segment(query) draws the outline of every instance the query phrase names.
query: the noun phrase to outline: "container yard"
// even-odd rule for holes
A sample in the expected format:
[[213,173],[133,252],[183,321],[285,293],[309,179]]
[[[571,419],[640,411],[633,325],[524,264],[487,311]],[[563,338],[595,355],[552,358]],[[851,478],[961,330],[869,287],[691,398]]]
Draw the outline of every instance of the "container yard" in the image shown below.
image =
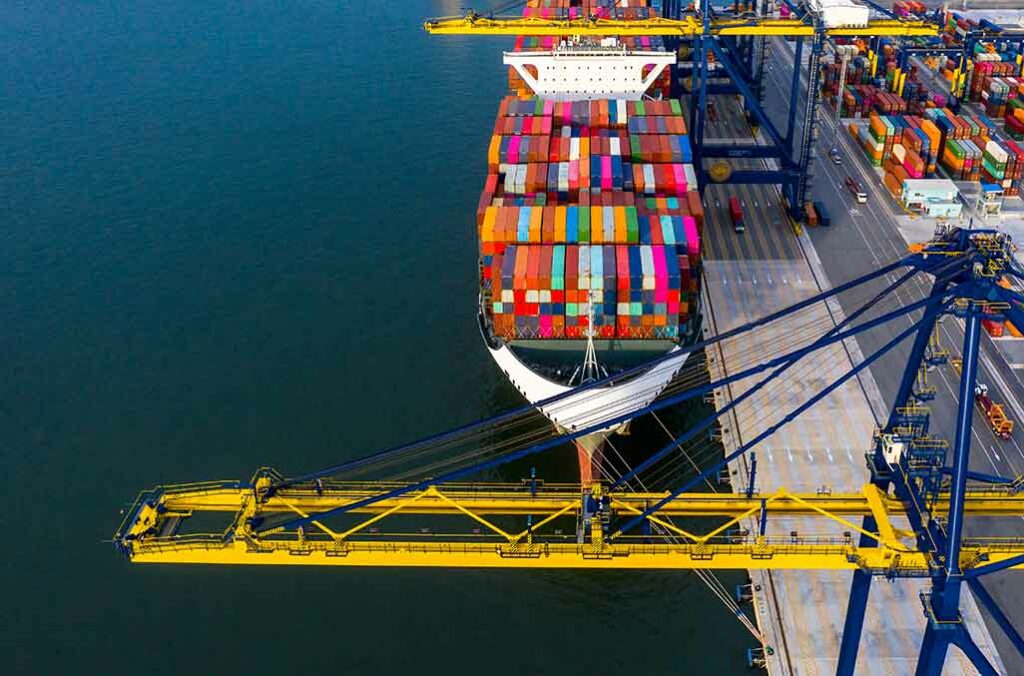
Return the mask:
[[[822,99],[838,109],[840,117],[849,120],[869,120],[869,126],[851,121],[848,128],[874,166],[884,168],[883,180],[890,193],[899,201],[904,181],[937,178],[999,186],[1005,199],[1021,196],[1021,133],[1024,129],[1024,104],[1018,97],[1024,85],[1019,41],[981,40],[973,32],[996,25],[991,20],[953,12],[942,14],[940,34],[933,38],[920,38],[907,44],[888,37],[837,46],[834,59],[822,69]],[[896,2],[892,8],[898,17],[919,16],[926,12],[920,3]],[[956,211],[943,207],[923,215],[939,217],[957,217]]]
[[[744,659],[749,668],[775,674],[836,673],[996,674],[1024,663],[1018,589],[986,590],[981,576],[1024,568],[1019,519],[1024,513],[1014,427],[1024,387],[990,342],[1024,325],[1024,270],[1004,229],[968,225],[979,204],[1019,200],[1024,154],[1016,139],[1022,33],[1010,40],[999,26],[901,0],[890,10],[854,0],[807,0],[774,6],[687,7],[675,0],[529,0],[511,15],[475,12],[425,21],[428,34],[506,37],[509,94],[501,100],[479,164],[484,188],[466,215],[467,235],[476,230],[480,333],[497,370],[526,401],[521,407],[362,458],[294,477],[263,467],[248,481],[161,487],[139,494],[112,541],[133,562],[461,568],[684,570],[712,593],[753,642]],[[569,483],[538,477],[533,455],[572,453],[580,471]],[[198,536],[178,530],[194,512],[221,512],[231,520],[225,531]],[[660,441],[633,458],[617,447],[636,424],[656,431]],[[901,240],[906,222],[926,222],[927,235],[909,246]],[[731,594],[715,571],[742,571],[744,582]],[[689,417],[675,429],[658,415],[673,411]],[[495,480],[502,466],[529,478]]]

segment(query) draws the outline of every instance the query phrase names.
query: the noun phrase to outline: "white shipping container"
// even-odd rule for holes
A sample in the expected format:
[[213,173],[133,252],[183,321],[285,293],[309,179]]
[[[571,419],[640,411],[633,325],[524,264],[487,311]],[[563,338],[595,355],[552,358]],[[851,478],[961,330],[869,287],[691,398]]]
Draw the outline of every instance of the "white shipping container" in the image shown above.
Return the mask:
[[602,206],[603,236],[605,242],[614,242],[615,236],[614,207],[610,206]]
[[620,139],[617,137],[613,137],[609,139],[609,145],[610,155],[615,156],[621,156],[621,150]]
[[651,164],[643,164],[643,172],[645,187],[645,192],[648,194],[654,194],[657,189],[653,167]]
[[1009,156],[1007,152],[992,140],[990,140],[986,145],[985,152],[999,164],[1007,162]]
[[[626,101],[623,99],[619,99],[615,101],[617,118],[619,124],[625,126],[628,120],[628,116],[626,106]],[[619,6],[625,6],[624,4]]]
[[580,137],[572,137],[570,140],[570,147],[569,160],[580,160]]
[[642,288],[645,290],[653,290],[655,287],[655,276],[652,249],[650,245],[642,245],[640,248],[642,276]]
[[809,5],[821,15],[826,27],[830,28],[849,27],[862,27],[868,24],[870,10],[867,6],[858,4],[850,0],[809,0]]
[[692,164],[684,164],[683,167],[688,188],[688,191],[696,191],[698,184],[696,174]]

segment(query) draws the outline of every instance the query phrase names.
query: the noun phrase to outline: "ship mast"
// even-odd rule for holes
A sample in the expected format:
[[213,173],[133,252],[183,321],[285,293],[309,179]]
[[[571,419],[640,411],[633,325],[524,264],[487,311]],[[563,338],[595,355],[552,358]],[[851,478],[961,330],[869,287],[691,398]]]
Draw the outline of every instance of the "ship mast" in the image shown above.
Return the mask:
[[588,315],[588,322],[586,334],[587,340],[587,344],[583,366],[583,371],[581,377],[581,384],[592,382],[600,378],[599,370],[594,343],[595,332],[594,327],[594,301],[595,293],[592,288],[589,292]]

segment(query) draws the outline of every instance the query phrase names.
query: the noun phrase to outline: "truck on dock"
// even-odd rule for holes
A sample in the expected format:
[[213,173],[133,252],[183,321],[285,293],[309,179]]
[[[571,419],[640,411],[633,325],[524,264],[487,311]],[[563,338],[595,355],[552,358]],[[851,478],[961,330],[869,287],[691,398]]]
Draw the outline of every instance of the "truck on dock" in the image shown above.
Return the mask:
[[812,202],[806,202],[804,206],[806,221],[809,226],[816,226],[819,224],[818,215]]
[[830,226],[831,222],[830,216],[823,203],[819,201],[814,201],[813,203],[814,209],[817,214],[818,220],[818,224],[825,227]]
[[738,197],[734,196],[729,198],[729,209],[734,228],[736,232],[744,232],[745,228],[742,208]]
[[1014,425],[1013,421],[1007,418],[1001,405],[993,402],[989,396],[987,385],[980,383],[975,386],[975,399],[979,406],[985,414],[987,420],[994,434],[1000,438],[1006,440],[1011,438]]

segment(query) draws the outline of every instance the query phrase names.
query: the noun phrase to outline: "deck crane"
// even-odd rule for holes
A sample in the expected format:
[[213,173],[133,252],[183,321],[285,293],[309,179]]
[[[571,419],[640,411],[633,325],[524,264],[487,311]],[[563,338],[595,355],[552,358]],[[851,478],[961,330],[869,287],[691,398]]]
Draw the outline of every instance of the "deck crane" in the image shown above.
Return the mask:
[[[796,222],[804,219],[816,135],[819,70],[817,66],[827,38],[880,37],[936,37],[940,31],[936,22],[922,19],[899,19],[872,2],[872,9],[886,18],[872,19],[859,26],[827,26],[823,16],[799,3],[785,0],[798,18],[777,18],[769,16],[769,3],[761,3],[758,14],[729,15],[716,13],[708,0],[699,0],[699,11],[687,12],[681,2],[666,2],[664,16],[631,20],[591,17],[572,19],[484,16],[471,12],[463,16],[428,19],[423,27],[431,35],[602,37],[613,36],[660,36],[692,43],[692,87],[690,123],[693,140],[693,163],[701,190],[710,183],[755,184],[780,184],[790,215]],[[729,77],[734,92],[741,94],[751,127],[762,131],[767,144],[742,146],[704,141],[704,131],[709,95],[721,90],[710,84],[709,52]],[[781,37],[795,42],[794,70],[789,96],[785,130],[780,130],[767,114],[761,102],[760,83],[765,73],[754,70],[752,46],[743,41],[754,38]],[[776,169],[732,170],[729,162],[740,159],[775,159]],[[809,49],[802,122],[798,133],[796,122],[805,49]]]
[[[997,621],[1017,650],[1024,654],[1024,640],[980,581],[985,575],[1024,568],[1024,538],[965,537],[964,520],[1024,515],[1021,480],[970,471],[971,432],[981,319],[1010,320],[1024,325],[1020,294],[996,284],[1001,275],[1024,276],[1013,256],[1009,237],[997,231],[952,229],[941,233],[901,260],[753,322],[700,342],[698,348],[745,335],[764,322],[777,321],[904,268],[908,272],[827,332],[785,353],[709,382],[691,385],[623,418],[643,415],[742,380],[764,376],[738,398],[683,433],[615,481],[547,485],[532,476],[519,483],[489,483],[478,478],[487,471],[559,446],[590,428],[542,440],[529,440],[460,466],[408,480],[386,482],[343,478],[376,463],[395,462],[431,447],[450,452],[458,438],[482,445],[493,427],[512,426],[521,409],[396,449],[289,479],[264,467],[249,480],[162,486],[140,493],[113,537],[116,547],[134,563],[277,564],[329,566],[632,569],[787,569],[852,571],[853,576],[837,674],[853,674],[871,581],[875,579],[928,578],[932,586],[921,598],[927,622],[917,672],[940,674],[949,645],[957,645],[983,674],[996,673],[960,617],[960,590],[966,585]],[[872,480],[858,494],[795,493],[782,488],[725,495],[694,492],[698,485],[839,388],[906,339],[913,338],[910,355],[887,421],[875,432],[867,458]],[[907,316],[911,325],[897,324],[895,337],[795,408],[773,412],[776,421],[720,461],[666,491],[630,492],[627,484],[713,424],[735,405],[811,353]],[[913,394],[919,368],[926,360],[936,321],[945,314],[962,318],[966,326],[954,440],[951,445],[929,433],[929,412]],[[868,319],[866,313],[917,273],[932,277],[932,291],[920,300]],[[815,521],[814,536],[784,535],[770,527],[777,520],[799,515]],[[226,528],[216,533],[187,532],[194,514],[224,515]],[[675,537],[668,541],[650,533],[652,524]],[[431,527],[411,528],[409,516]],[[600,387],[607,379],[580,387]]]

